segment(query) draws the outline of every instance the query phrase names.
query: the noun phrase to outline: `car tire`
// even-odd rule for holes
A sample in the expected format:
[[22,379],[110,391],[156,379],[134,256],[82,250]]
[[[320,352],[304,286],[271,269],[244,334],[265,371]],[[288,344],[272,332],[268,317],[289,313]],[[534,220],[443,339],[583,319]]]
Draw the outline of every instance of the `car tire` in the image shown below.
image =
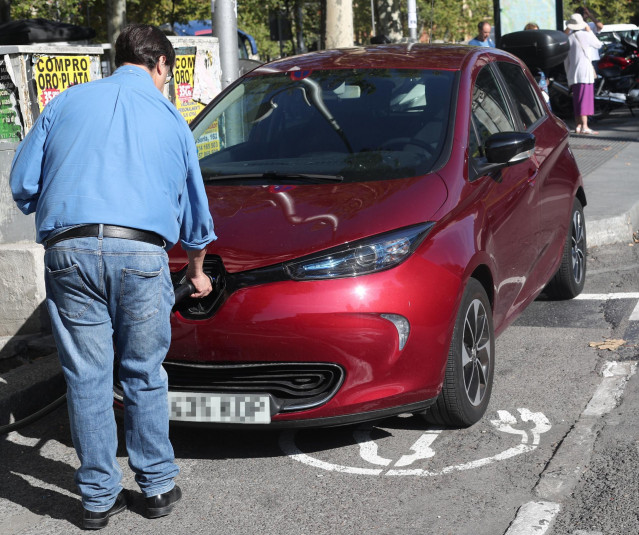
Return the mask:
[[436,402],[424,415],[425,419],[432,424],[451,427],[468,427],[480,420],[486,411],[491,395],[494,371],[495,340],[491,305],[484,288],[476,279],[470,278],[464,291],[455,324],[447,361],[442,390]]
[[575,198],[571,215],[571,223],[565,243],[560,266],[557,272],[545,288],[547,296],[554,299],[572,299],[581,293],[584,287],[586,274],[586,229],[582,203]]

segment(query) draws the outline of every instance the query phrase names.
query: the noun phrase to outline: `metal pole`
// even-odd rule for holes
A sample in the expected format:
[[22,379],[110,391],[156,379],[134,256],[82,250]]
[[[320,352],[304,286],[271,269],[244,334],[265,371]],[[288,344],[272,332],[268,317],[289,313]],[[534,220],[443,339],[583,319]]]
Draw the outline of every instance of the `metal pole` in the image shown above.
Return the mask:
[[417,15],[416,0],[408,0],[408,18],[409,36],[410,42],[417,42]]
[[213,10],[212,30],[213,36],[217,37],[219,41],[221,70],[222,70],[221,82],[222,90],[235,81],[239,76],[238,45],[236,7],[235,0],[212,0]]
[[374,8],[374,0],[371,0],[371,11],[372,31],[372,35],[376,35],[375,13]]

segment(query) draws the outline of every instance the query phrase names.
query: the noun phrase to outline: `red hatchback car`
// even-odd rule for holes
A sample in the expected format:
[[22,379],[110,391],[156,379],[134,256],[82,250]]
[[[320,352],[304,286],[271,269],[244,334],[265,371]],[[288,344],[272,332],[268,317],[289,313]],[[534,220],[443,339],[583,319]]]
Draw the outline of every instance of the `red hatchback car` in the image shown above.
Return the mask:
[[[204,424],[335,425],[385,417],[403,412],[424,413],[428,421],[451,426],[470,426],[484,415],[489,401],[495,367],[494,340],[543,290],[558,298],[572,298],[582,291],[586,272],[585,197],[582,181],[568,143],[567,127],[549,111],[528,69],[518,59],[497,49],[411,44],[331,50],[282,59],[253,70],[223,92],[192,124],[218,240],[210,245],[205,267],[214,280],[214,293],[202,300],[186,299],[174,308],[172,345],[164,365],[169,379],[171,420]],[[187,257],[176,247],[170,254],[175,286],[183,282]]]

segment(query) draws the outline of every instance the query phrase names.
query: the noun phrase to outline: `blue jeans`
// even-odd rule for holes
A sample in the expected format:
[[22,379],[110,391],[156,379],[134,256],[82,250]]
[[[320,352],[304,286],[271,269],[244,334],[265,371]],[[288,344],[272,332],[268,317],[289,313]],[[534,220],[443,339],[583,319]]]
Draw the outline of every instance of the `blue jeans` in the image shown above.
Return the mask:
[[76,480],[85,509],[99,512],[109,510],[121,489],[121,471],[116,458],[117,444],[117,429],[113,411],[113,376],[114,348],[120,361],[119,377],[123,387],[125,408],[124,423],[129,464],[143,494],[148,497],[167,492],[174,487],[174,478],[179,472],[169,438],[167,376],[162,364],[170,344],[170,313],[174,300],[166,252],[160,247],[142,242],[101,237],[75,238],[59,242],[48,248],[45,254],[45,278],[48,308],[59,355],[67,385],[67,397],[72,439],[81,464],[76,473]]

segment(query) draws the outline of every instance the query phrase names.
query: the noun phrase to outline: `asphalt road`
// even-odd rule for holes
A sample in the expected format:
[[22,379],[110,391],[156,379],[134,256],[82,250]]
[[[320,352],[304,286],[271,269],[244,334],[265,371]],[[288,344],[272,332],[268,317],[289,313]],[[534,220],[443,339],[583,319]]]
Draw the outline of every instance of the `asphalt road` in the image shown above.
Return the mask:
[[[460,430],[428,428],[420,416],[407,415],[363,426],[291,432],[173,428],[172,438],[181,472],[178,482],[184,490],[184,499],[171,516],[151,521],[142,516],[142,496],[137,490],[122,450],[119,457],[125,476],[124,484],[135,496],[134,508],[113,518],[103,533],[172,534],[319,535],[339,533],[491,535],[529,533],[565,535],[639,533],[637,516],[639,459],[636,431],[639,420],[639,401],[632,403],[639,389],[636,375],[627,385],[622,375],[613,405],[603,416],[587,417],[593,396],[609,378],[609,362],[615,361],[629,369],[639,357],[639,272],[639,245],[621,244],[590,249],[588,256],[589,272],[583,299],[566,302],[538,300],[498,339],[495,384],[488,415],[472,428]],[[64,407],[34,425],[0,439],[0,535],[79,534],[80,504],[72,478],[77,462],[71,445]],[[589,345],[620,338],[626,342],[613,351]],[[634,398],[621,398],[624,387]]]

